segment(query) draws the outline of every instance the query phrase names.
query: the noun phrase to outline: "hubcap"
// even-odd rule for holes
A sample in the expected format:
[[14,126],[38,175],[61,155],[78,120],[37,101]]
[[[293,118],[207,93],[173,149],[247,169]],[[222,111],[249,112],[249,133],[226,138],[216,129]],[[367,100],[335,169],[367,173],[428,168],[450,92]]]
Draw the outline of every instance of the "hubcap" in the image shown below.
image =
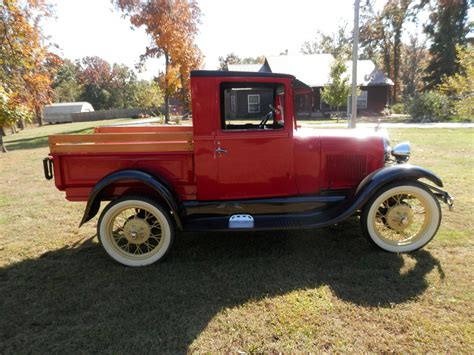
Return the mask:
[[124,229],[124,233],[126,238],[130,243],[137,244],[141,244],[148,240],[150,236],[151,229],[149,224],[145,220],[137,218],[133,218],[125,223]]
[[401,232],[408,228],[412,224],[413,220],[413,213],[410,207],[406,205],[397,205],[389,209],[387,213],[387,222],[389,227],[394,230]]

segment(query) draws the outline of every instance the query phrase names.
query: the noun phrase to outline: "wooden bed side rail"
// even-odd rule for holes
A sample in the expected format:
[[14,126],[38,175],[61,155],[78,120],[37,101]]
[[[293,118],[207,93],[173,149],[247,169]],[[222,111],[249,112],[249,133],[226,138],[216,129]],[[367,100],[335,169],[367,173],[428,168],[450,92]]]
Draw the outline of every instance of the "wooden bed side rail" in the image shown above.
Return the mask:
[[150,132],[157,132],[155,133],[162,132],[164,133],[169,132],[193,132],[193,126],[168,126],[150,125],[148,126],[99,126],[94,129],[95,133],[130,133],[145,132],[143,133]]
[[188,132],[171,132],[167,133],[106,133],[84,134],[61,134],[49,136],[49,145],[70,144],[93,143],[116,143],[139,142],[164,142],[162,141],[171,142],[177,141],[184,142],[192,142],[192,133]]
[[193,152],[193,144],[190,142],[158,142],[135,143],[131,142],[129,143],[118,143],[96,144],[66,144],[50,145],[50,152],[53,154],[66,154],[89,153],[135,153],[154,152],[158,153],[163,152]]

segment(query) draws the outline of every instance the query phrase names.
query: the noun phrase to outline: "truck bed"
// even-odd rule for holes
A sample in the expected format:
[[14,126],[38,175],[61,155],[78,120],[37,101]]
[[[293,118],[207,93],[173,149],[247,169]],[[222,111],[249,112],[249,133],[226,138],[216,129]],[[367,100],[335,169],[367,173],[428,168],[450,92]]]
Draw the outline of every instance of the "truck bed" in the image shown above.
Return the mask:
[[49,136],[50,153],[55,154],[88,153],[150,152],[184,152],[193,150],[192,137],[192,127],[132,126],[111,126],[107,127],[99,127],[95,128],[95,132],[91,134],[62,134]]
[[[50,155],[53,160],[53,164],[55,183],[59,190],[65,191],[67,199],[73,201],[87,201],[91,190],[102,178],[116,171],[127,169],[139,169],[163,177],[172,183],[177,193],[182,200],[194,199],[196,194],[193,165],[193,135],[191,126],[140,126],[116,126],[96,127],[93,134],[62,134],[49,136]],[[109,199],[121,195],[124,191],[133,186],[132,183],[125,186],[119,186],[109,191]]]

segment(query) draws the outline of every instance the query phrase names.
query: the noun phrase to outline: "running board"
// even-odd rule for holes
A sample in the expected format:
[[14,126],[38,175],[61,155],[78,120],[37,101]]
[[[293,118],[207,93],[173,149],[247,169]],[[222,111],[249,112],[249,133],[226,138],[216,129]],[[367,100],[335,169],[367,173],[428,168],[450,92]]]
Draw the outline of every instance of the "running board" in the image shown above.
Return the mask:
[[345,209],[338,208],[327,211],[322,211],[310,213],[287,214],[257,215],[250,216],[253,220],[253,226],[250,226],[250,223],[237,226],[240,222],[236,223],[231,223],[232,216],[206,217],[195,218],[189,219],[183,223],[183,230],[195,232],[224,231],[245,231],[284,230],[294,229],[317,228],[335,224],[353,215],[356,211],[351,208]]

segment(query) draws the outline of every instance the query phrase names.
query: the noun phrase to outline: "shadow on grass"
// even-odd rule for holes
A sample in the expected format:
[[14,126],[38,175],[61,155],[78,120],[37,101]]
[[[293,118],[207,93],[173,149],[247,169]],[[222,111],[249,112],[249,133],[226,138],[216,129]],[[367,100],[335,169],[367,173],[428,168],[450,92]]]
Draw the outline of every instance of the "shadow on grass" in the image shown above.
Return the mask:
[[103,252],[98,244],[90,240],[79,246],[48,252],[37,259],[24,261],[0,270],[2,302],[1,311],[2,353],[66,351],[121,353],[134,352],[184,352],[222,308],[239,306],[251,300],[280,295],[293,291],[328,285],[337,297],[347,302],[366,307],[384,307],[405,302],[421,295],[429,286],[424,277],[435,268],[443,275],[439,262],[427,251],[420,251],[411,255],[417,264],[407,272],[401,273],[404,262],[400,255],[376,251],[360,236],[355,220],[323,230],[240,234],[185,234],[179,235],[168,258],[163,262],[148,267],[132,269],[116,264]]
[[[30,149],[43,148],[48,146],[48,138],[49,134],[46,135],[28,138],[6,140],[5,143],[8,151],[13,151],[17,150]],[[84,129],[63,132],[59,134],[87,133],[90,131],[91,133],[93,129],[88,128]]]

